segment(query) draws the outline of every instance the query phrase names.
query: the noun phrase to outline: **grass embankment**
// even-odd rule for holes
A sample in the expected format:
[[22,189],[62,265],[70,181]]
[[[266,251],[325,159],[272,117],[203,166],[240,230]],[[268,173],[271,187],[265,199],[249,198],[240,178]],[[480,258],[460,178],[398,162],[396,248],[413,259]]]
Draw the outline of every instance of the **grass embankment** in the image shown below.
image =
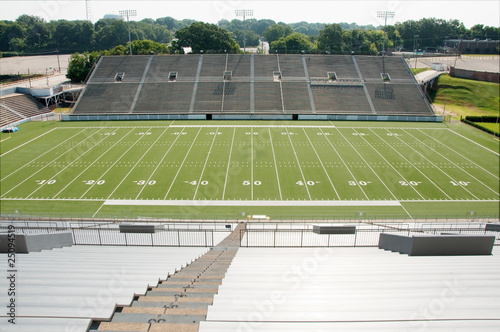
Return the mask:
[[500,84],[451,77],[447,74],[443,74],[438,78],[437,89],[430,92],[429,95],[433,103],[442,108],[444,108],[447,114],[454,114],[458,116],[466,116],[470,115],[481,116],[499,116],[500,98],[499,99],[500,88]]
[[411,68],[411,73],[412,71],[413,75],[416,75],[422,72],[430,70],[430,68]]

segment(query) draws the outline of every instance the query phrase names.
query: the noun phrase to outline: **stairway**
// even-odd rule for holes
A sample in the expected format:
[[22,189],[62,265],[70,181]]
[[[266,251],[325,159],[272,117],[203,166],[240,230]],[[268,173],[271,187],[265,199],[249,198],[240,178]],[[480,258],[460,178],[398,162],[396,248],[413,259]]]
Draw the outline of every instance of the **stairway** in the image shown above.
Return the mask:
[[240,231],[246,228],[246,223],[240,223],[231,234],[218,245],[194,262],[159,283],[156,287],[151,289],[143,296],[136,297],[130,307],[118,308],[110,322],[102,322],[99,326],[98,331],[145,332],[197,332],[200,322],[206,319],[208,306],[212,304],[214,295],[218,292],[218,288],[239,248],[240,242]]

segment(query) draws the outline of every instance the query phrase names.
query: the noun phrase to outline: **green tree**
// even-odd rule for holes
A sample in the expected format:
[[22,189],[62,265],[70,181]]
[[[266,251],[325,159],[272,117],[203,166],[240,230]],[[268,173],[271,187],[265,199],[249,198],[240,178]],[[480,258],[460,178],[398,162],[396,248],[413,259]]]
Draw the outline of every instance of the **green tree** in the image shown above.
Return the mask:
[[259,36],[255,33],[253,31],[249,30],[246,31],[246,36],[244,36],[243,31],[238,29],[237,29],[233,31],[233,34],[234,38],[238,44],[243,46],[244,44],[244,39],[246,39],[246,45],[247,47],[258,46],[260,42]]
[[178,39],[178,45],[182,47],[191,47],[194,54],[195,53],[200,53],[200,51],[207,53],[240,53],[240,47],[231,36],[230,32],[224,29],[220,28],[213,24],[199,22],[195,22],[188,27],[177,30],[175,34]]
[[276,51],[279,53],[298,54],[303,53],[311,53],[314,49],[314,45],[309,40],[307,35],[301,33],[295,32],[287,36],[279,39],[280,40],[275,41],[270,44],[270,53],[275,53]]
[[96,48],[101,50],[113,48],[114,46],[124,44],[128,42],[128,30],[127,23],[123,21],[119,20],[101,20],[97,22],[99,23],[101,21],[107,21],[105,25],[96,33]]
[[341,26],[338,24],[330,24],[325,26],[325,29],[321,30],[318,37],[318,43],[317,47],[319,52],[322,53],[327,52],[335,54],[341,54],[344,48],[343,37],[343,32]]
[[268,27],[263,33],[264,38],[269,42],[269,44],[280,39],[280,38],[284,38],[293,33],[293,31],[292,27],[283,23],[279,23]]
[[90,53],[86,52],[82,54],[76,53],[71,55],[66,77],[72,81],[77,83],[82,82],[86,79],[95,64],[96,64],[100,57],[100,53],[95,52]]

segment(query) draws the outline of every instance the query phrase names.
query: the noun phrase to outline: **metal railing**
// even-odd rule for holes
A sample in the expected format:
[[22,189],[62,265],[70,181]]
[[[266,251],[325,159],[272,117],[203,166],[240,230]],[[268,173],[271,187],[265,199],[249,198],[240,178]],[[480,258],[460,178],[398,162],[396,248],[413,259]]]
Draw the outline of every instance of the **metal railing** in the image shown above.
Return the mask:
[[[52,227],[16,227],[15,230],[17,234],[45,234],[63,232],[71,232],[74,245],[121,246],[154,246],[177,247],[213,247],[215,244],[214,233],[221,233],[212,229],[174,229],[156,230],[153,232],[138,232],[130,233],[122,232],[117,228],[74,228]],[[1,226],[0,232],[7,231],[7,226]],[[232,229],[228,229],[222,232],[229,234]]]
[[381,233],[387,233],[407,236],[428,234],[431,235],[438,235],[442,233],[453,234],[488,235],[495,236],[495,245],[500,245],[500,232],[485,231],[485,228],[435,228],[381,229],[356,229],[355,234],[319,234],[313,233],[312,229],[248,229],[240,231],[240,247],[270,247],[274,248],[283,247],[298,247],[302,248],[307,247],[377,247]]

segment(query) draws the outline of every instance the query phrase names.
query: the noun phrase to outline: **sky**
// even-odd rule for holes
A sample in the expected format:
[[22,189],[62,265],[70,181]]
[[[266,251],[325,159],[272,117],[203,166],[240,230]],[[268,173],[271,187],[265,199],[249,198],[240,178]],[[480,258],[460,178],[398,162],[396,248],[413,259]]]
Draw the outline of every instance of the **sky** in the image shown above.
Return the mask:
[[387,21],[388,25],[409,20],[418,20],[422,18],[459,19],[468,29],[476,24],[483,24],[487,26],[500,26],[500,0],[438,0],[434,1],[408,0],[379,1],[371,0],[309,0],[255,0],[251,1],[237,0],[156,0],[151,1],[129,0],[58,0],[54,1],[0,0],[0,20],[14,20],[22,14],[32,15],[41,17],[48,21],[61,19],[74,20],[85,20],[87,13],[85,4],[89,4],[92,22],[95,22],[106,14],[114,13],[118,14],[118,10],[137,10],[137,16],[131,20],[140,20],[146,18],[156,19],[160,17],[170,16],[179,20],[187,18],[215,24],[222,19],[232,20],[236,18],[235,9],[253,9],[253,19],[271,19],[277,22],[293,23],[303,21],[311,23],[337,23],[344,22],[378,26],[384,24],[384,20],[377,17],[377,11],[395,11],[395,16]]

